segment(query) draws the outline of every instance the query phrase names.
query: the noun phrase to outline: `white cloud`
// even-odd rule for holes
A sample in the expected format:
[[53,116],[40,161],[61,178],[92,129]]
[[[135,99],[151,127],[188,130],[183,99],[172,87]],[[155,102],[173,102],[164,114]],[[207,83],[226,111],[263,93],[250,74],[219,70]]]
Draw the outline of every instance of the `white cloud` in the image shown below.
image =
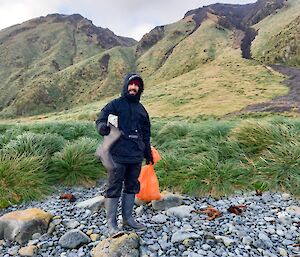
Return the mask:
[[44,16],[50,13],[54,13],[58,10],[61,5],[65,4],[70,1],[60,0],[43,1],[35,0],[18,0],[14,1],[0,1],[0,29],[23,22],[30,19],[41,16]]
[[143,35],[151,31],[155,26],[155,24],[149,24],[147,23],[145,24],[138,25],[138,26],[133,28],[131,32],[132,33],[127,36],[137,39],[135,40],[140,40]]

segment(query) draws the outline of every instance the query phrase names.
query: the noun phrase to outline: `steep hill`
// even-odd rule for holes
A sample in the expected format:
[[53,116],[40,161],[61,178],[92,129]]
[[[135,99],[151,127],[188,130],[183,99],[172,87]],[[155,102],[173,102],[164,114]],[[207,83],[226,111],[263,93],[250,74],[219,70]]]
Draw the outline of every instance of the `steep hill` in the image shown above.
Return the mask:
[[300,1],[296,0],[288,0],[283,8],[274,13],[254,26],[255,29],[258,30],[258,34],[253,43],[252,48],[253,57],[261,62],[275,64],[280,63],[287,65],[300,67]]
[[[42,103],[51,110],[56,106],[56,99],[54,104],[51,104],[53,91],[58,91],[55,93],[61,96],[59,91],[66,91],[65,86],[72,87],[72,91],[77,89],[75,84],[68,84],[69,81],[59,88],[58,83],[64,75],[59,73],[70,67],[74,67],[81,62],[87,60],[91,57],[103,53],[107,50],[117,46],[130,46],[135,44],[135,40],[117,36],[109,30],[94,26],[90,21],[78,14],[70,15],[53,14],[45,17],[36,18],[0,31],[0,76],[1,80],[0,87],[1,92],[0,99],[0,110],[11,105],[14,107],[13,113],[20,115],[38,108],[40,103]],[[100,58],[97,67],[97,78],[101,77],[102,81],[107,78],[104,74],[107,70],[108,57]],[[81,65],[77,65],[78,69],[74,78],[82,76],[84,72],[80,71]],[[72,98],[72,94],[67,94],[63,96],[67,98]],[[47,85],[50,85],[50,92],[46,92]],[[95,81],[95,78],[89,76],[89,80]],[[46,107],[36,111],[46,111]],[[33,107],[28,106],[29,101]],[[53,79],[55,84],[50,84]],[[70,68],[70,74],[74,71]]]
[[[244,5],[216,4],[203,7],[187,12],[182,19],[171,24],[156,27],[139,41],[115,36],[111,31],[93,26],[91,22],[79,15],[66,16],[57,14],[35,19],[0,31],[0,88],[3,93],[0,98],[1,115],[6,116],[36,114],[53,111],[58,111],[100,100],[103,104],[106,98],[117,94],[120,90],[123,75],[129,71],[135,70],[141,73],[147,84],[143,100],[154,116],[195,115],[223,115],[240,110],[251,104],[258,104],[287,93],[289,89],[281,83],[285,78],[276,71],[264,65],[264,63],[273,63],[272,58],[266,55],[265,46],[271,47],[269,52],[275,55],[272,41],[285,47],[292,42],[291,38],[296,37],[297,23],[300,10],[298,0],[259,0],[255,3]],[[285,63],[289,59],[291,64],[297,62],[296,52],[297,46],[290,48],[288,59],[274,57],[275,62]],[[278,24],[279,19],[288,15],[282,23]],[[294,45],[298,45],[295,38]]]

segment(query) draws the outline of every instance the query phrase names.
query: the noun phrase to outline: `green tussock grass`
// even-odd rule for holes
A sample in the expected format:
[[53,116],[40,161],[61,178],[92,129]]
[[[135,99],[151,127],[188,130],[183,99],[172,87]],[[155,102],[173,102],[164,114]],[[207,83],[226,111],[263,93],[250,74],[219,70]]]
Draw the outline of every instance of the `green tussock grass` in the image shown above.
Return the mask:
[[[299,186],[300,122],[296,119],[280,116],[276,117],[266,116],[245,119],[219,120],[212,117],[199,117],[188,120],[183,117],[153,119],[152,126],[152,143],[160,153],[162,158],[155,166],[161,190],[165,189],[196,196],[209,195],[217,198],[231,195],[237,192],[259,189],[264,191],[268,190],[273,191],[288,192],[296,196],[300,195]],[[3,137],[0,155],[6,158],[2,163],[6,165],[0,177],[0,181],[6,181],[8,172],[12,172],[17,161],[21,164],[35,167],[37,159],[40,171],[35,179],[40,179],[36,184],[94,185],[96,180],[104,178],[105,172],[103,167],[95,158],[94,154],[100,138],[95,131],[94,122],[57,122],[53,121],[34,124],[12,125],[0,125]],[[22,195],[22,191],[18,191],[16,199],[20,201],[32,199]],[[5,191],[7,183],[1,182],[0,186],[1,190]],[[12,204],[15,200],[10,200],[1,206]],[[23,169],[19,167],[19,173],[23,173]],[[6,168],[11,161],[11,168]],[[47,149],[46,153],[39,149]],[[8,149],[15,149],[15,151],[8,151]],[[13,188],[17,188],[17,181]],[[25,187],[22,182],[20,188]],[[33,199],[35,193],[31,193]],[[25,171],[30,168],[26,167]]]
[[51,187],[48,181],[47,176],[45,172],[44,157],[30,155],[4,154],[0,154],[0,208],[4,208],[12,204],[35,199],[40,199],[51,192]]
[[287,192],[299,196],[299,190],[297,184],[300,178],[298,166],[299,136],[299,121],[282,117],[280,118],[263,118],[259,120],[253,120],[206,121],[191,123],[187,123],[183,121],[167,124],[162,123],[161,128],[156,131],[153,140],[156,146],[162,154],[162,159],[155,167],[162,189],[168,189],[193,195],[210,195],[214,197],[219,197],[233,194],[237,191],[247,191],[256,189]]
[[0,124],[1,133],[0,138],[0,193],[1,191],[0,208],[5,207],[11,204],[35,199],[39,199],[50,192],[49,188],[60,183],[67,185],[79,185],[90,186],[95,184],[96,180],[104,176],[105,172],[101,164],[95,158],[94,154],[100,138],[96,131],[94,123],[90,122],[50,122],[20,124],[16,125],[10,124]]
[[25,132],[9,142],[2,148],[3,152],[9,153],[33,155],[51,155],[58,151],[62,149],[65,143],[65,141],[63,137],[59,135],[47,133],[48,134],[37,134],[30,132]]
[[298,132],[290,126],[282,124],[271,123],[267,121],[263,121],[259,122],[255,121],[244,121],[232,131],[231,136],[238,142],[245,152],[252,153],[259,153],[263,151],[263,150],[267,150],[274,146],[274,145],[287,143],[296,138],[299,132]]
[[51,167],[50,171],[51,175],[51,179],[60,183],[67,185],[87,185],[104,175],[104,171],[100,169],[100,164],[96,159],[94,155],[97,144],[97,141],[89,138],[81,138],[66,145],[62,151],[55,154],[51,160]]
[[284,144],[278,144],[262,155],[258,161],[256,166],[256,170],[268,186],[271,189],[275,191],[292,191],[296,195],[300,195],[300,142],[295,140]]

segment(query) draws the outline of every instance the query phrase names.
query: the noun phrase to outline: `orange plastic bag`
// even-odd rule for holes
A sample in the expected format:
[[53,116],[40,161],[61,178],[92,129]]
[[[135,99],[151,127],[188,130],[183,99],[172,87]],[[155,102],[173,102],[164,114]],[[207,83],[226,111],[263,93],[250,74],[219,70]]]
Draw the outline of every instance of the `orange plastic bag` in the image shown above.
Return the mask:
[[[135,196],[139,199],[146,202],[154,200],[159,200],[161,197],[159,190],[159,185],[157,177],[154,168],[152,164],[148,164],[150,165],[143,166],[139,177],[140,187],[140,192]],[[154,164],[159,160],[160,160],[160,157],[157,151],[154,147],[151,147],[152,151],[153,158]]]
[[152,146],[151,145],[151,149],[154,163],[155,165],[161,158],[157,150]]

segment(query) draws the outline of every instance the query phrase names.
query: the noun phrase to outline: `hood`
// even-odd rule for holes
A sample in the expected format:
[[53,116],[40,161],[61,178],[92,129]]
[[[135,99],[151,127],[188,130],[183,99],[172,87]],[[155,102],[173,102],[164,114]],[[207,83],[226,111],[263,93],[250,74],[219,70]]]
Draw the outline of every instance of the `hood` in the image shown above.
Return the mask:
[[[140,100],[141,95],[144,90],[144,83],[140,75],[136,73],[129,73],[125,76],[124,81],[122,93],[121,95],[130,101],[135,102],[139,102]],[[138,95],[133,96],[129,94],[128,89],[128,85],[131,80],[135,80],[133,79],[137,79],[141,81],[141,85],[139,86],[139,90],[137,94]]]

